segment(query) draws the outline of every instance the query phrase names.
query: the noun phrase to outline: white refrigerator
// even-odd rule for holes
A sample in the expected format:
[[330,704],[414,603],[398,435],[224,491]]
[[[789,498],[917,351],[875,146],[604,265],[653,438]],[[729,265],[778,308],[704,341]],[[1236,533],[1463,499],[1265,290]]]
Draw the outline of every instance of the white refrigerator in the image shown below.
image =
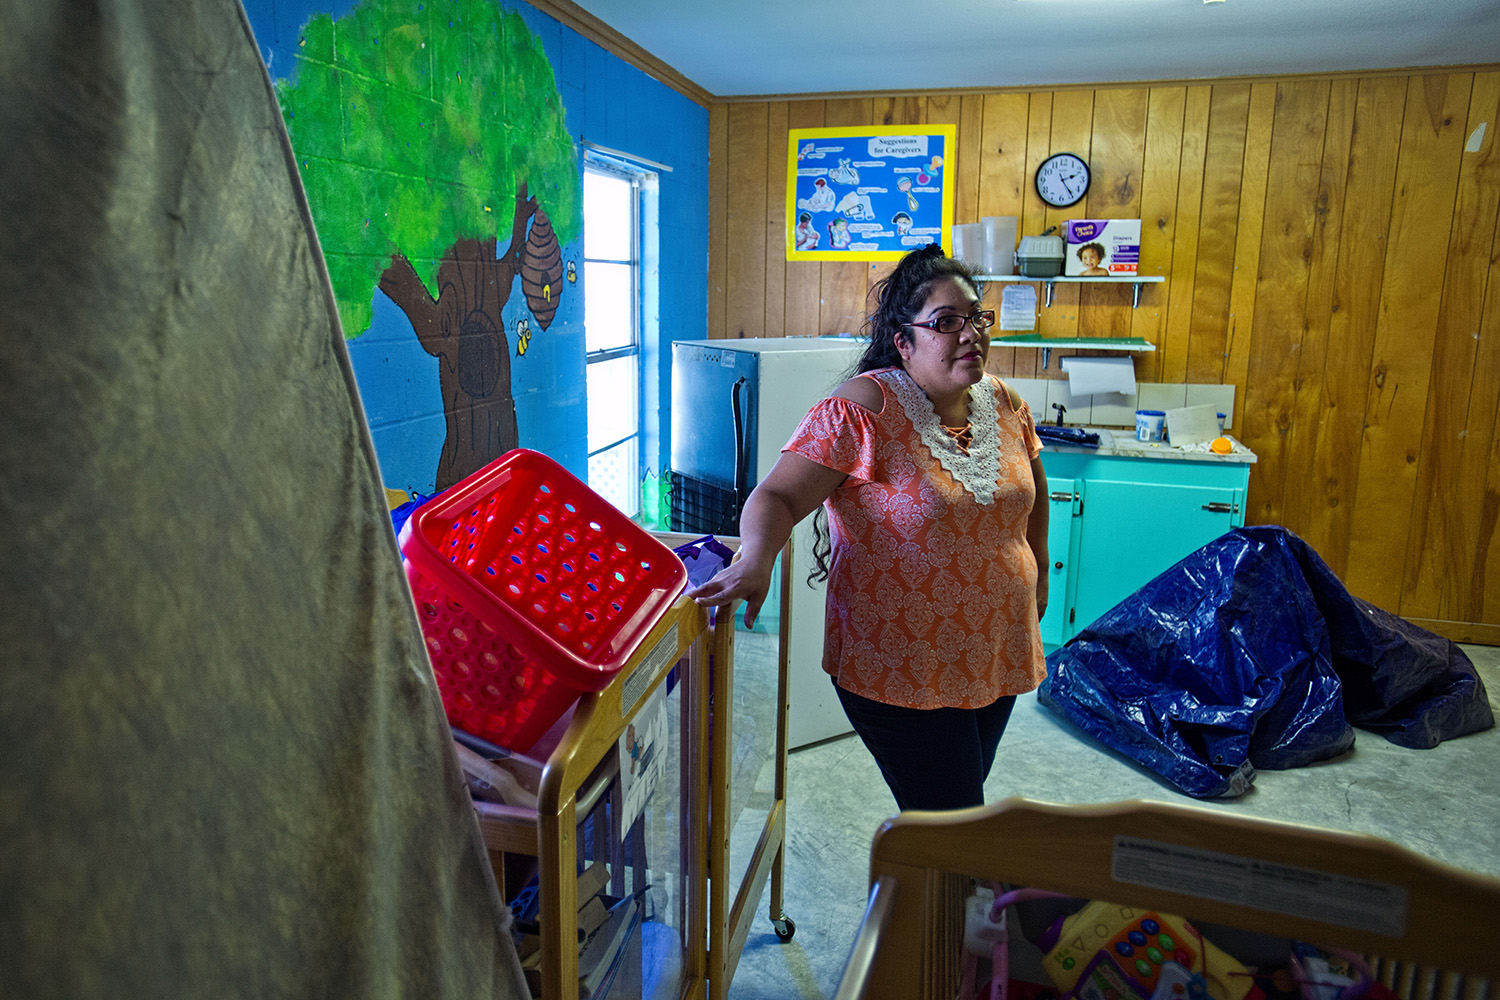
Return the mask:
[[[682,340],[673,344],[671,413],[672,529],[719,534],[737,534],[737,514],[724,509],[742,501],[777,461],[783,447],[808,409],[851,373],[868,341],[841,337]],[[829,679],[821,667],[825,590],[821,583],[810,588],[805,581],[814,564],[811,515],[795,529],[789,658],[789,747],[794,748],[852,732]],[[774,613],[780,594],[773,592],[764,611]]]

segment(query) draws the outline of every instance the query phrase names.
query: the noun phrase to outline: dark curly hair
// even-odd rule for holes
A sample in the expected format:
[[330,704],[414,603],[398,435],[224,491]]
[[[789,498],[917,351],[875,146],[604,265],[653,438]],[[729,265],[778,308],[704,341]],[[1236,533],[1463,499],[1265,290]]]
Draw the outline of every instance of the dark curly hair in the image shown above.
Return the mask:
[[1090,242],[1079,247],[1076,253],[1079,259],[1082,260],[1082,255],[1085,250],[1093,250],[1096,255],[1097,261],[1103,262],[1107,255],[1104,246],[1097,242]]
[[906,254],[893,271],[874,285],[869,293],[876,298],[876,310],[865,319],[861,332],[870,336],[870,344],[859,360],[852,375],[887,367],[901,367],[903,363],[897,346],[898,340],[910,338],[904,328],[924,307],[932,285],[941,279],[954,278],[964,283],[977,298],[982,294],[973,269],[965,262],[946,256],[941,245],[933,243]]
[[[877,302],[875,311],[866,318],[861,331],[871,339],[849,376],[889,367],[904,367],[897,343],[911,338],[905,326],[924,308],[933,285],[940,280],[952,278],[960,281],[979,299],[982,295],[974,270],[964,262],[947,256],[940,244],[933,243],[906,254],[893,271],[874,285],[869,292]],[[808,575],[809,586],[828,577],[831,543],[824,507],[820,506],[814,515],[814,568]]]

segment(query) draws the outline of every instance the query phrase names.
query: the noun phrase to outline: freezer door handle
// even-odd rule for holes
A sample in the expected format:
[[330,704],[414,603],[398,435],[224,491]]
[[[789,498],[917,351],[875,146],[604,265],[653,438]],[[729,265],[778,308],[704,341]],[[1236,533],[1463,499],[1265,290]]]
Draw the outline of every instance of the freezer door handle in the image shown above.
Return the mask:
[[741,388],[748,394],[747,379],[742,376],[731,386],[731,403],[733,422],[735,455],[734,468],[734,491],[739,502],[743,503],[749,494],[748,475],[748,446],[746,440],[745,416],[741,400]]

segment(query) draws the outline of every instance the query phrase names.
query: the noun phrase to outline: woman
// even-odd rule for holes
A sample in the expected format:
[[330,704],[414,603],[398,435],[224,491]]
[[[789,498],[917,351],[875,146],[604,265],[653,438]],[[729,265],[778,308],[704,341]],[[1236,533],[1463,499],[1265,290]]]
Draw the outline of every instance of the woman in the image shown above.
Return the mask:
[[813,407],[742,511],[740,558],[712,580],[688,593],[701,605],[719,606],[743,599],[746,625],[753,624],[770,586],[773,561],[797,522],[823,503],[829,513],[831,547],[823,661],[851,723],[877,762],[901,809],[949,809],[983,804],[983,786],[1016,696],[1035,688],[1045,675],[1038,621],[1046,606],[1047,490],[1032,417],[1026,404],[984,369],[994,312],[980,310],[980,291],[969,269],[931,245],[908,254],[875,289],[879,307],[866,325],[872,340],[851,378]]

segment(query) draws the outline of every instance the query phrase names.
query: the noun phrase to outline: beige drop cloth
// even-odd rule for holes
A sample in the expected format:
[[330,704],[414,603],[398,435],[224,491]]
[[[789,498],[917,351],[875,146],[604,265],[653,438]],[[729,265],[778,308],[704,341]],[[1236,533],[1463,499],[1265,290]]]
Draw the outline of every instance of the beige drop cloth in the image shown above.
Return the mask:
[[421,645],[338,321],[274,100],[244,15],[234,0],[0,0],[0,996],[22,998],[505,997],[525,990]]

